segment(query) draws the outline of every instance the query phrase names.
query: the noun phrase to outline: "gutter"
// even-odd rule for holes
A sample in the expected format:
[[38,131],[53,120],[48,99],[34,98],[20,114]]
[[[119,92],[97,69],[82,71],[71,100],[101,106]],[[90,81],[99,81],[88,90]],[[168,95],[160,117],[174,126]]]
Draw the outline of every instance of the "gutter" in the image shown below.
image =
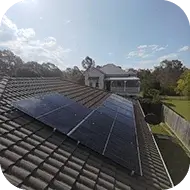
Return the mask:
[[[146,123],[148,128],[150,132],[155,145],[157,150],[159,154],[164,167],[167,174],[172,187],[174,187],[174,185],[170,175],[167,168],[163,158],[160,151],[155,139],[153,135],[149,124],[147,123]],[[137,101],[141,111],[143,115],[144,118],[145,116],[144,112],[140,104],[139,100]]]

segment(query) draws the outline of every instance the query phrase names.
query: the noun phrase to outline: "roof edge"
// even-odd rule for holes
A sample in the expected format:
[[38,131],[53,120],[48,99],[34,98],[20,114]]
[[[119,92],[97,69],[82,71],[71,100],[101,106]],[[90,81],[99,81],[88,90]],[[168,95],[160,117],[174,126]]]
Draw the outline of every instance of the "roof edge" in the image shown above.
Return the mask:
[[[174,184],[172,180],[168,170],[165,163],[161,153],[155,139],[153,135],[149,124],[147,122],[146,124],[150,132],[152,138],[157,150],[162,162],[164,167],[167,174],[172,187],[174,187]],[[143,110],[140,104],[139,100],[137,101],[141,111],[144,117],[145,117],[144,111]]]

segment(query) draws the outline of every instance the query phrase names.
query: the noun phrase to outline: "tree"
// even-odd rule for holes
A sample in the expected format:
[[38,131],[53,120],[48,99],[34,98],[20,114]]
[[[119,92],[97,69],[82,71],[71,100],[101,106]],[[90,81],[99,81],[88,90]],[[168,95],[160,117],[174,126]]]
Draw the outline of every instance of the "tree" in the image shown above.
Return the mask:
[[146,97],[150,96],[149,95],[149,90],[151,89],[160,90],[160,85],[159,81],[158,81],[153,73],[148,69],[144,70],[145,69],[140,69],[139,71],[138,69],[137,75],[140,79],[141,83],[141,91],[143,92],[143,96]]
[[154,68],[153,74],[160,83],[161,89],[162,94],[169,95],[173,95],[177,94],[175,92],[176,83],[183,72],[184,72],[185,68],[182,63],[181,61],[177,60],[165,60],[161,62],[159,66]]
[[47,77],[58,77],[62,76],[63,73],[62,72],[57,66],[52,63],[48,62],[49,63],[43,63],[42,66],[42,72],[41,70],[42,76]]
[[185,70],[183,74],[182,74],[180,78],[177,82],[177,86],[176,89],[175,89],[178,94],[183,95],[188,97],[189,100],[190,98],[190,69],[186,69],[188,70]]
[[95,66],[95,61],[91,58],[88,56],[82,61],[82,66],[85,70],[89,70],[88,69]]
[[68,80],[76,82],[82,85],[84,85],[85,81],[84,83],[84,76],[83,74],[77,66],[74,66],[74,68],[68,68],[64,71],[63,72],[63,78]]
[[1,51],[0,49],[0,71],[5,75],[14,76],[15,74],[16,69],[22,66],[24,63],[21,59],[21,58],[15,55],[9,50],[5,50]]

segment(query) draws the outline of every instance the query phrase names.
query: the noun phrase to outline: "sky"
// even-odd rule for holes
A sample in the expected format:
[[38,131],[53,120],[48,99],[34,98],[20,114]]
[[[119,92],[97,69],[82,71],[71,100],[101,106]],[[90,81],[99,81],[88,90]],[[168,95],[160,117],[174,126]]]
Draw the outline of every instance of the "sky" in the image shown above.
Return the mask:
[[190,67],[190,27],[188,19],[183,10],[173,3],[162,0],[94,0],[24,0],[12,6],[6,13],[1,21],[0,32],[0,49],[9,49],[22,58],[25,62],[30,61],[36,61],[40,63],[47,62],[52,62],[61,69],[65,69],[69,67],[77,66],[81,69],[81,61],[87,56],[92,57],[95,61],[96,65],[104,65],[108,63],[113,63],[124,68],[148,68],[150,69],[159,64],[162,60],[166,59],[170,60],[177,59],[181,60],[185,66]]

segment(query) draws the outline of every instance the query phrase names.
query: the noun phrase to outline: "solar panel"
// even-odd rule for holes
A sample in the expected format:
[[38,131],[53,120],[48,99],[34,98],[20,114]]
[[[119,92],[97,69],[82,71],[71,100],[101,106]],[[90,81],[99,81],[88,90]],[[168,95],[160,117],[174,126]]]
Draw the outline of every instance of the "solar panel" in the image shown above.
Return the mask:
[[19,101],[15,103],[14,104],[15,107],[20,110],[27,114],[44,123],[52,127],[57,129],[57,130],[66,134],[74,127],[84,119],[92,110],[89,109],[78,103],[77,103],[70,99],[59,94],[48,94],[50,95],[39,96]]
[[53,94],[43,95],[33,97],[28,99],[21,100],[14,103],[13,102],[14,107],[15,107],[20,110],[35,118],[40,116],[51,111],[60,107],[63,106],[73,103],[73,101],[72,100],[57,93]]
[[100,106],[97,110],[98,112],[103,113],[106,115],[108,115],[110,117],[115,118],[116,116],[116,112],[117,114],[116,110],[114,110],[104,106]]
[[134,116],[132,110],[125,109],[121,107],[118,107],[118,110],[117,110],[119,113],[124,115],[128,117],[133,117]]
[[70,105],[65,107],[61,109],[55,111],[50,114],[38,118],[38,120],[52,127],[57,129],[57,130],[66,134],[71,130],[79,123],[89,114],[91,110],[85,109],[82,105],[81,107],[81,111],[80,112],[75,109],[76,107],[78,108],[81,106],[75,106],[77,105],[76,104],[72,104]]
[[117,111],[118,108],[117,105],[116,105],[113,103],[109,101],[105,100],[103,103],[104,106],[113,110]]
[[75,140],[97,152],[109,158],[119,164],[139,174],[141,170],[140,167],[138,147],[134,111],[132,102],[116,95],[112,95],[105,100],[102,105],[94,110],[88,108],[68,98],[57,93],[53,94],[38,96],[16,102],[14,106],[18,109],[53,128],[55,128],[59,131],[69,136]]
[[71,134],[71,137],[94,150],[99,151],[97,152],[102,153],[104,149],[106,141],[110,132],[114,119],[115,118],[110,117],[107,115],[103,113],[96,111],[86,120],[85,120],[75,132]]

